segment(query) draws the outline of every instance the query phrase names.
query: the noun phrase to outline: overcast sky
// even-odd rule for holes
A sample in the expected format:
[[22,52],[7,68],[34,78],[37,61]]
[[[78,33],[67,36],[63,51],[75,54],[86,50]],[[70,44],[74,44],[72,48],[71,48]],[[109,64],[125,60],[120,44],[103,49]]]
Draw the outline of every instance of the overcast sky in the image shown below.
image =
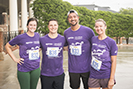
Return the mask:
[[73,5],[75,5],[80,4],[78,5],[83,4],[93,4],[103,7],[110,7],[111,10],[118,11],[121,9],[119,8],[125,8],[125,9],[129,8],[133,8],[133,0],[64,0],[62,1],[67,1]]

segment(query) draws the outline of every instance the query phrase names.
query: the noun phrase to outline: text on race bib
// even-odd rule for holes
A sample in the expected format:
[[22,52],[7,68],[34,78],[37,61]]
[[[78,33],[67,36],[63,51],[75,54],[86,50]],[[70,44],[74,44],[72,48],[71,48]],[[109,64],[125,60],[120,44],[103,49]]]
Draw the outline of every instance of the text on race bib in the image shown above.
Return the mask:
[[80,56],[81,54],[81,46],[71,46],[70,49],[71,54],[73,55]]
[[34,60],[39,59],[39,50],[29,50],[29,60]]
[[48,47],[47,50],[47,55],[50,57],[58,57],[59,49],[58,47]]
[[96,70],[99,71],[101,67],[102,63],[102,61],[98,60],[94,57],[92,56],[91,66]]

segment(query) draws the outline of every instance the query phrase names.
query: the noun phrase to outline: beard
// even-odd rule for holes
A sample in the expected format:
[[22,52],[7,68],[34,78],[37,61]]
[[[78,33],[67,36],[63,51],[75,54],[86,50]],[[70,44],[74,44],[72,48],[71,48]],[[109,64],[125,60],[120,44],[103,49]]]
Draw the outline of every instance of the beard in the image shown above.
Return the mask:
[[[77,22],[74,24],[70,23],[71,26],[73,26],[77,25],[78,22]],[[71,23],[73,21],[72,19]]]

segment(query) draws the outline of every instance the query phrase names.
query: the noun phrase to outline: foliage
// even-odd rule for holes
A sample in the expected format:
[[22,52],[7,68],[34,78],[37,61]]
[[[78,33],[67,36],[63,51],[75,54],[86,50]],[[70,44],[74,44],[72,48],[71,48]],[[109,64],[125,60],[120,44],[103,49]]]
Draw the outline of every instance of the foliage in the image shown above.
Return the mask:
[[61,34],[63,34],[65,29],[68,27],[67,18],[67,10],[68,12],[70,8],[74,8],[73,7],[70,3],[66,2],[63,3],[61,0],[35,0],[33,4],[34,15],[36,19],[37,18],[39,22],[38,23],[38,32],[46,34],[47,32],[48,34],[48,29],[47,24],[48,26],[48,21],[53,18],[57,19],[58,20],[59,28],[58,32]]
[[98,11],[88,10],[87,8],[83,7],[74,6],[72,5],[68,2],[60,0],[35,0],[32,6],[34,11],[34,15],[38,20],[38,32],[43,33],[48,33],[48,29],[47,27],[49,19],[54,18],[58,20],[59,28],[58,32],[63,35],[65,29],[66,30],[70,26],[67,20],[67,13],[70,9],[74,9],[78,12],[79,16],[79,22],[80,24],[91,28],[95,33],[94,27],[95,23],[95,19],[96,20],[100,18],[105,20],[107,24],[107,27],[106,34],[111,37],[127,37],[132,36],[133,38],[133,9],[131,8],[127,9],[122,9],[121,8],[120,13],[114,13],[106,11]]
[[133,8],[126,8],[128,9],[121,8],[120,11],[121,14],[129,15],[133,15]]

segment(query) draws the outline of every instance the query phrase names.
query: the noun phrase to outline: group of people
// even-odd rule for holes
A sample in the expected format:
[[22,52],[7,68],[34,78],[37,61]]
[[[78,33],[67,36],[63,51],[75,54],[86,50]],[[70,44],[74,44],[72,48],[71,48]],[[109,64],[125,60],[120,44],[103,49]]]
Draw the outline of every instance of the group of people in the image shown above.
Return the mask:
[[[5,48],[10,56],[17,64],[17,76],[20,86],[21,89],[36,89],[38,82],[39,76],[41,80],[41,89],[64,89],[64,82],[65,74],[63,68],[63,52],[64,50],[68,51],[68,67],[69,75],[70,87],[73,89],[80,89],[80,86],[81,78],[83,83],[84,89],[100,89],[102,86],[102,89],[112,89],[115,83],[115,75],[116,65],[117,51],[118,49],[116,44],[115,41],[106,35],[106,31],[107,27],[106,23],[103,19],[99,19],[95,21],[95,27],[94,25],[95,30],[98,35],[99,36],[96,36],[91,28],[84,26],[79,24],[79,17],[78,13],[74,10],[70,10],[67,14],[67,19],[71,26],[67,29],[64,32],[64,36],[58,34],[58,21],[55,19],[50,19],[48,23],[48,25],[49,33],[42,37],[40,37],[38,33],[35,32],[37,27],[37,21],[35,18],[31,18],[27,21],[27,25],[28,31],[25,33],[17,36],[6,44]],[[19,47],[19,52],[20,58],[16,58],[11,49],[13,45],[18,45]],[[39,51],[42,50],[42,55],[41,70],[40,67],[40,58]]]

